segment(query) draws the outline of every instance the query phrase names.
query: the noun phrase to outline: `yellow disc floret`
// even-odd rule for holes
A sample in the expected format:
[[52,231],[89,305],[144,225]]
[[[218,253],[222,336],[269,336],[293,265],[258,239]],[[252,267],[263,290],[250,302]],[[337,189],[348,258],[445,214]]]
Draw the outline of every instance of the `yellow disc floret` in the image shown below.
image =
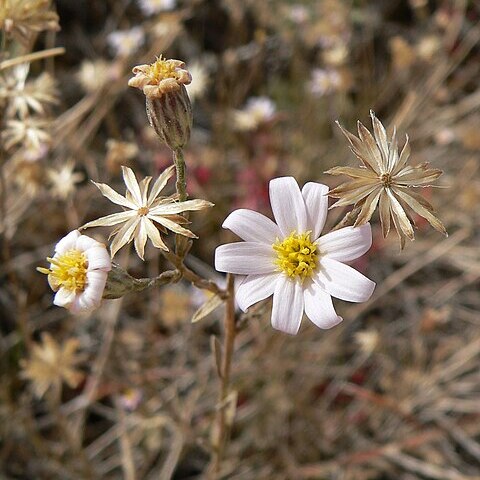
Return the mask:
[[275,262],[278,266],[280,270],[293,279],[298,279],[302,282],[307,278],[312,276],[317,266],[318,255],[316,243],[312,242],[310,238],[311,231],[301,234],[294,232],[282,241],[278,240],[273,244],[273,248],[277,255]]
[[161,55],[156,61],[148,66],[145,70],[145,74],[149,77],[152,82],[158,83],[162,80],[169,78],[178,79],[180,74],[178,66],[178,61],[174,60],[169,60],[163,59]]
[[51,264],[50,269],[42,268],[38,268],[39,271],[48,275],[50,285],[55,291],[63,287],[68,290],[77,293],[85,290],[87,279],[88,262],[85,254],[81,250],[71,249],[60,255],[55,258],[46,258]]

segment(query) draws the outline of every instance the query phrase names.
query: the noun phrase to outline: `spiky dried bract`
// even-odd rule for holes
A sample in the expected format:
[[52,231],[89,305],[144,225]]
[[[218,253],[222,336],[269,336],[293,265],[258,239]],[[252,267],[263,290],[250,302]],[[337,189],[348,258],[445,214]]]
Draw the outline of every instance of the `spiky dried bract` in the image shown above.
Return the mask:
[[32,34],[40,32],[44,30],[50,30],[54,31],[59,30],[58,15],[50,9],[51,5],[51,0],[2,0],[0,3],[0,28],[10,34],[20,42],[27,45],[31,40]]
[[362,123],[358,122],[358,137],[347,131],[337,122],[350,144],[351,149],[364,166],[358,167],[335,167],[325,172],[334,175],[346,175],[353,180],[343,183],[329,192],[329,196],[339,199],[332,207],[352,205],[360,210],[353,226],[365,225],[371,218],[378,205],[383,236],[387,236],[390,230],[391,220],[400,240],[401,249],[403,249],[407,238],[414,241],[413,221],[411,215],[412,211],[424,218],[440,233],[447,235],[446,229],[440,220],[435,216],[433,206],[412,188],[430,186],[443,172],[438,169],[429,168],[429,163],[424,163],[414,166],[408,165],[410,150],[408,137],[399,155],[395,128],[389,140],[385,129],[372,110],[371,112],[373,135]]
[[186,223],[186,219],[179,214],[183,212],[201,210],[213,206],[209,201],[197,199],[179,202],[177,195],[165,197],[159,195],[174,173],[173,166],[165,170],[158,178],[149,192],[149,187],[152,177],[145,177],[139,184],[132,169],[126,167],[122,167],[124,181],[127,188],[125,197],[119,194],[106,184],[95,184],[104,196],[114,203],[127,209],[123,212],[112,214],[87,223],[81,229],[100,226],[117,226],[110,236],[115,237],[110,246],[112,258],[120,248],[134,240],[134,246],[139,257],[144,260],[144,250],[148,237],[156,248],[168,251],[158,229],[164,232],[168,229],[178,234],[191,238],[197,238],[195,234],[180,225]]
[[189,141],[193,120],[192,109],[190,100],[185,85],[190,84],[192,78],[189,72],[185,67],[185,63],[179,60],[165,60],[161,56],[152,64],[141,65],[133,68],[134,77],[129,80],[128,85],[140,89],[145,93],[147,115],[150,123],[162,141],[173,150],[183,147]]
[[72,338],[68,339],[62,344],[57,343],[51,335],[43,332],[40,343],[33,344],[30,359],[21,361],[22,370],[21,375],[24,379],[31,381],[34,393],[40,398],[52,387],[60,388],[63,381],[70,387],[76,388],[83,377],[83,373],[75,368],[83,359],[77,352],[79,345],[79,341]]

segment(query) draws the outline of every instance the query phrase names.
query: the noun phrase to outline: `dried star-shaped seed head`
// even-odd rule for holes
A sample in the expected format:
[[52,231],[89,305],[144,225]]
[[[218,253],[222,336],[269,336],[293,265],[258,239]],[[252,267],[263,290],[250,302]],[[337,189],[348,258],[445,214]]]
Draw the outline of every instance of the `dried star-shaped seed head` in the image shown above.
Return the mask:
[[440,220],[435,216],[433,207],[426,199],[413,190],[413,188],[430,186],[444,172],[430,168],[428,163],[411,166],[407,164],[410,154],[408,135],[404,146],[399,155],[395,130],[389,140],[385,129],[372,110],[373,135],[362,123],[358,122],[358,138],[338,124],[348,141],[353,152],[362,163],[362,167],[335,167],[325,172],[334,175],[347,175],[353,180],[342,184],[329,192],[329,196],[339,199],[332,207],[352,205],[359,211],[354,226],[362,225],[368,222],[378,205],[383,234],[385,238],[390,230],[391,219],[399,237],[401,248],[404,248],[406,237],[414,241],[413,221],[411,215],[412,211],[424,218],[440,233],[447,235],[446,229]]
[[41,397],[52,387],[60,388],[63,381],[72,388],[75,388],[83,378],[83,374],[75,368],[84,358],[77,353],[79,345],[79,341],[72,338],[68,339],[61,345],[56,342],[52,336],[47,333],[42,333],[41,342],[33,345],[30,358],[27,360],[21,360],[22,369],[21,377],[31,381],[35,394],[39,397]]
[[101,226],[116,226],[110,237],[115,237],[110,246],[112,258],[120,248],[133,241],[138,256],[143,260],[145,247],[148,237],[156,248],[169,251],[160,234],[160,231],[165,232],[169,230],[189,238],[198,238],[195,234],[180,225],[186,223],[185,218],[179,214],[189,211],[199,211],[214,205],[210,202],[198,199],[183,201],[178,201],[177,195],[165,197],[160,195],[167,183],[174,173],[173,166],[166,169],[158,178],[149,192],[149,187],[152,177],[146,177],[139,183],[132,169],[126,167],[122,167],[124,181],[127,189],[124,197],[105,184],[98,184],[94,182],[104,196],[114,203],[125,208],[123,212],[111,214],[90,222],[80,227],[82,229]]
[[179,60],[166,60],[160,56],[154,63],[137,66],[133,68],[134,77],[129,80],[128,85],[142,90],[146,97],[146,108],[149,121],[162,141],[173,150],[183,147],[189,141],[193,119],[191,103],[185,85],[189,85],[192,79],[190,72],[185,68],[185,63]]
[[34,34],[45,30],[50,30],[55,31],[59,30],[58,19],[58,15],[50,9],[51,5],[50,0],[3,0],[0,3],[0,28],[4,29],[7,34],[10,34],[24,45],[28,44]]

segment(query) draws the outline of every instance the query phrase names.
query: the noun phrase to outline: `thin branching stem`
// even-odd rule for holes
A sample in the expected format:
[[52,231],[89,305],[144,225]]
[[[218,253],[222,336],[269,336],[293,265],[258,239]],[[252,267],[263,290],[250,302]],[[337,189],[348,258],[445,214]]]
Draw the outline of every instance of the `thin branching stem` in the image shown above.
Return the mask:
[[212,426],[212,446],[213,452],[211,461],[208,471],[208,478],[213,480],[219,478],[222,461],[228,441],[232,419],[227,418],[229,403],[231,373],[235,339],[236,335],[234,284],[234,276],[228,273],[227,280],[227,297],[225,306],[224,327],[224,337],[222,363],[221,367],[220,390],[217,415]]

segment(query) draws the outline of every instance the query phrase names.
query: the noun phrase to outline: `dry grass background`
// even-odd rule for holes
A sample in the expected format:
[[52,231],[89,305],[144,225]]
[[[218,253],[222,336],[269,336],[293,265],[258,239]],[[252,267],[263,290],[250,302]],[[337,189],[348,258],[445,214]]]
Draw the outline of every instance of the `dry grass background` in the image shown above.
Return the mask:
[[[344,323],[330,331],[321,331],[306,322],[297,337],[289,337],[270,329],[268,302],[239,317],[232,381],[238,397],[232,436],[223,465],[224,479],[480,480],[480,134],[480,3],[476,1],[308,1],[296,3],[284,1],[179,0],[174,10],[146,17],[135,2],[125,0],[57,0],[61,31],[40,33],[33,47],[35,51],[64,46],[64,55],[31,62],[30,79],[46,72],[56,80],[58,100],[45,120],[51,140],[38,161],[26,160],[25,148],[2,146],[2,261],[0,265],[0,479],[201,479],[209,458],[209,435],[217,401],[218,380],[211,351],[211,337],[222,335],[217,313],[192,325],[191,314],[203,300],[185,283],[109,301],[90,317],[77,318],[51,305],[52,293],[36,268],[65,233],[106,212],[108,205],[87,179],[120,187],[119,166],[128,162],[138,173],[155,175],[171,162],[147,125],[142,96],[125,85],[133,65],[152,61],[160,53],[204,66],[208,82],[194,102],[194,134],[186,150],[189,192],[217,203],[213,211],[197,216],[192,226],[200,238],[193,248],[190,267],[213,279],[219,276],[211,269],[214,247],[231,239],[219,226],[227,213],[241,205],[268,212],[266,186],[273,175],[294,175],[300,183],[312,180],[334,185],[339,179],[322,174],[331,166],[355,164],[335,120],[352,129],[357,118],[366,124],[370,107],[384,123],[411,137],[413,163],[428,161],[445,172],[440,183],[446,187],[427,192],[451,235],[445,239],[419,220],[416,238],[400,255],[394,234],[383,240],[376,218],[373,249],[356,266],[377,282],[377,289],[368,304],[337,304]],[[76,337],[82,355],[80,384],[39,400],[21,375],[21,360],[29,357],[42,332],[49,332],[59,344]],[[251,96],[268,96],[277,104],[275,116],[247,131],[236,130],[231,109],[240,109]],[[145,264],[125,250],[117,260],[137,276],[153,276],[166,267],[154,249],[148,249]],[[128,56],[117,55],[108,42],[110,32],[140,27],[146,41]],[[70,161],[82,179],[63,199],[48,175],[49,169],[59,169]],[[313,96],[308,87],[312,68],[333,69],[342,80],[322,96]],[[26,52],[4,51],[3,62]],[[4,83],[13,70],[0,63]],[[2,129],[8,116],[3,102]],[[339,213],[332,211],[331,226]],[[94,232],[102,240],[106,231]]]

